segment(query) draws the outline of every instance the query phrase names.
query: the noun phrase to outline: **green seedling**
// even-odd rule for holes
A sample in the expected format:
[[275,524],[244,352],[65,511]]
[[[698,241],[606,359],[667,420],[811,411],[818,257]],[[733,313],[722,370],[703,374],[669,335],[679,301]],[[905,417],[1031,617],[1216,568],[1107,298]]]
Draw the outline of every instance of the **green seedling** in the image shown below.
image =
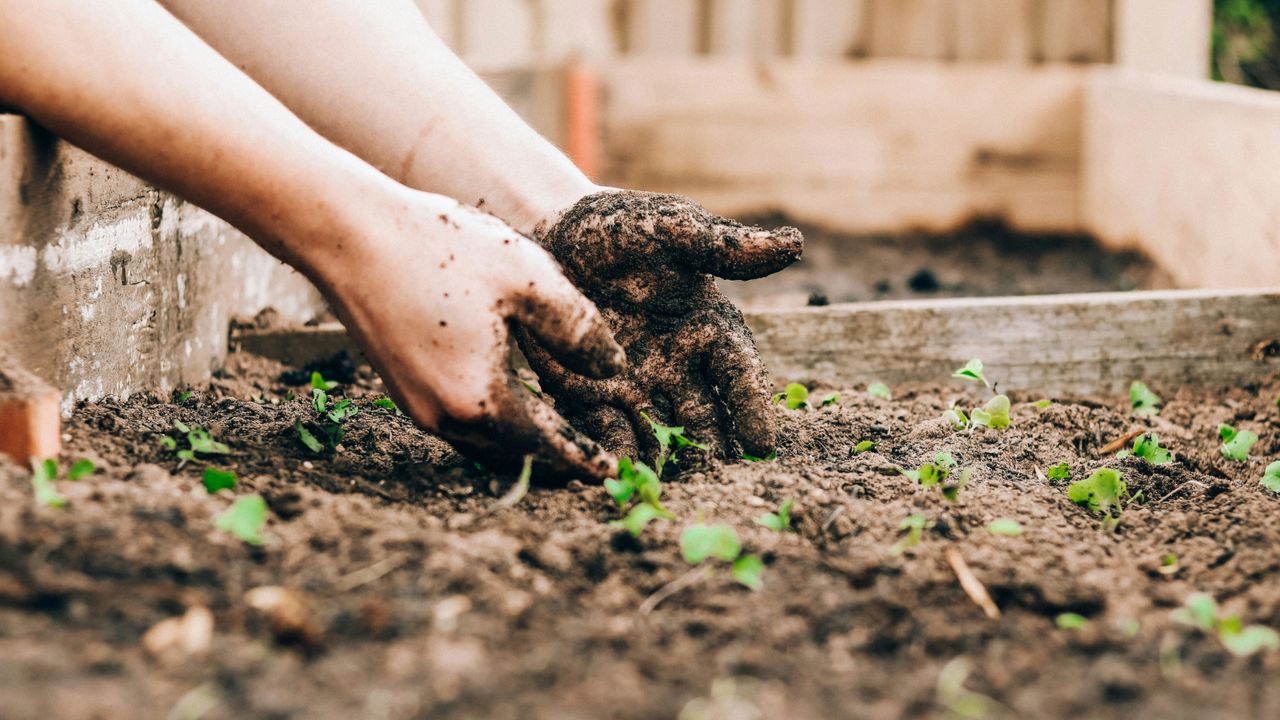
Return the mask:
[[742,554],[742,548],[736,532],[732,527],[725,525],[708,525],[697,523],[685,529],[680,539],[682,557],[690,565],[700,565],[712,559],[730,563],[731,577],[737,582],[753,590],[758,590],[762,585],[763,562],[758,556]]
[[295,429],[301,442],[312,452],[321,453],[326,449],[333,450],[341,443],[345,435],[344,422],[358,413],[358,408],[348,399],[333,401],[325,389],[312,388],[312,406],[316,414],[315,422],[305,424],[300,420],[295,422]]
[[891,555],[901,555],[909,547],[916,547],[921,541],[925,530],[934,526],[934,522],[928,519],[925,515],[917,513],[909,516],[899,523],[898,530],[907,534],[889,550]]
[[1249,450],[1259,439],[1257,435],[1247,430],[1238,430],[1230,425],[1222,424],[1219,428],[1219,436],[1223,442],[1220,448],[1222,455],[1229,459],[1241,462],[1247,461],[1249,456]]
[[1195,593],[1187,598],[1183,607],[1173,611],[1172,618],[1175,622],[1194,627],[1204,632],[1217,635],[1220,641],[1227,650],[1238,657],[1246,657],[1265,651],[1280,651],[1280,634],[1265,625],[1244,625],[1239,615],[1222,615],[1214,598],[1206,593]]
[[1280,493],[1280,460],[1269,464],[1265,470],[1261,483],[1265,488],[1275,493]]
[[953,377],[973,382],[979,382],[990,389],[991,386],[984,374],[984,363],[979,359],[971,359],[965,366],[957,370],[953,373]]
[[854,452],[855,455],[864,453],[876,448],[876,442],[868,440],[860,441],[855,447]]
[[776,451],[772,451],[768,456],[762,457],[758,457],[744,452],[741,457],[744,461],[751,462],[771,462],[777,460],[777,455]]
[[[56,459],[51,458],[38,462],[33,461],[32,484],[35,499],[38,505],[46,507],[62,508],[66,506],[66,499],[58,493],[56,485],[60,474],[60,468]],[[96,465],[85,457],[74,462],[66,474],[66,481],[78,481],[96,472]]]
[[392,410],[396,416],[403,416],[404,414],[399,408],[397,404],[389,397],[383,397],[374,401],[375,407]]
[[180,420],[174,420],[173,425],[174,430],[185,435],[188,447],[181,449],[179,440],[169,436],[161,436],[160,443],[165,450],[172,451],[183,463],[196,460],[198,454],[211,455],[226,455],[231,453],[231,449],[223,443],[216,441],[208,431],[199,426],[190,426]]
[[524,456],[522,469],[511,489],[497,501],[496,506],[510,508],[515,506],[527,495],[530,485],[533,463],[533,455],[528,454]]
[[1067,463],[1063,462],[1052,466],[1047,469],[1046,475],[1051,483],[1055,483],[1070,480],[1070,469]]
[[78,481],[92,474],[97,470],[94,462],[86,458],[82,458],[75,461],[69,469],[67,473],[67,479],[73,481]]
[[899,470],[903,475],[925,487],[938,486],[941,494],[946,500],[954,502],[958,497],[959,492],[972,477],[972,468],[964,468],[954,472],[957,464],[950,453],[937,453],[933,462],[923,464],[917,470]]
[[1070,612],[1065,612],[1058,615],[1055,620],[1058,627],[1063,629],[1072,630],[1079,630],[1085,628],[1088,623],[1088,619],[1078,613]]
[[661,518],[672,520],[677,518],[661,504],[661,484],[656,472],[643,463],[624,456],[618,461],[618,479],[608,478],[604,481],[605,489],[618,505],[619,510],[625,509],[628,503],[635,499],[639,499],[639,505],[647,505],[653,509],[652,517],[642,520],[646,516],[651,514],[647,511],[642,511],[625,526],[635,534],[637,526],[641,532],[651,519]]
[[993,397],[981,408],[974,408],[970,414],[971,424],[975,426],[989,427],[993,429],[1003,429],[1008,427],[1010,423],[1010,414],[1011,404],[1009,398],[1005,395],[1001,394]]
[[792,531],[791,520],[791,510],[795,502],[794,498],[789,498],[782,502],[776,513],[766,513],[755,519],[755,523],[762,526],[778,532],[785,532]]
[[224,489],[234,489],[237,484],[237,477],[234,471],[220,469],[211,466],[206,468],[203,474],[203,484],[206,490],[212,494]]
[[1087,505],[1091,512],[1111,516],[1114,509],[1116,516],[1123,510],[1122,505],[1130,500],[1128,490],[1121,473],[1113,469],[1104,467],[1095,472],[1086,479],[1072,483],[1068,488],[1068,498],[1075,503]]
[[1045,398],[1034,402],[1033,406],[1039,409],[1047,409],[1053,405],[1053,400]]
[[248,495],[237,498],[227,510],[215,517],[215,527],[219,530],[230,534],[246,543],[254,545],[263,545],[265,541],[262,535],[262,530],[265,525],[267,514],[267,504],[260,495]]
[[870,396],[887,400],[892,400],[892,394],[890,388],[884,383],[880,382],[876,382],[870,384],[867,388],[867,392]]
[[1116,456],[1120,460],[1131,455],[1145,460],[1154,465],[1169,464],[1173,459],[1173,454],[1170,450],[1160,447],[1157,434],[1143,434],[1135,439],[1132,449],[1119,451]]
[[819,403],[819,407],[823,407],[832,406],[838,404],[840,400],[840,394],[833,392],[823,397]]
[[179,396],[177,400],[177,404],[182,405],[186,403],[188,399],[193,395],[193,391],[188,389],[182,392]]
[[660,478],[662,474],[666,463],[669,459],[673,464],[677,462],[677,454],[680,450],[690,447],[705,451],[709,450],[707,446],[688,439],[684,434],[684,428],[679,426],[673,427],[661,425],[653,420],[645,413],[640,414],[648,422],[652,429],[659,445],[659,453],[655,470]]
[[948,409],[943,412],[942,418],[946,421],[956,430],[963,430],[972,427],[970,419],[960,407],[953,401]]
[[651,505],[644,503],[634,505],[624,518],[609,522],[611,526],[624,528],[634,537],[639,537],[651,521],[662,517],[659,511]]
[[963,686],[972,671],[968,660],[963,657],[958,657],[945,664],[939,675],[936,691],[936,703],[946,710],[947,719],[977,720],[999,716],[1007,711],[999,702],[988,696],[967,689]]
[[1012,537],[1016,537],[1021,535],[1023,531],[1022,526],[1015,520],[1007,518],[999,518],[986,525],[987,532],[993,535]]
[[797,383],[790,383],[785,388],[783,393],[773,395],[773,403],[776,404],[782,402],[788,410],[797,410],[809,407],[809,391],[803,384]]
[[314,389],[328,392],[334,389],[339,385],[336,381],[329,381],[324,378],[321,373],[317,371],[312,371],[310,378],[310,386]]
[[1173,575],[1177,573],[1179,569],[1179,562],[1176,553],[1167,553],[1162,556],[1159,572],[1164,575]]
[[1143,383],[1135,380],[1130,386],[1130,401],[1134,414],[1145,417],[1158,415],[1163,400],[1154,393]]

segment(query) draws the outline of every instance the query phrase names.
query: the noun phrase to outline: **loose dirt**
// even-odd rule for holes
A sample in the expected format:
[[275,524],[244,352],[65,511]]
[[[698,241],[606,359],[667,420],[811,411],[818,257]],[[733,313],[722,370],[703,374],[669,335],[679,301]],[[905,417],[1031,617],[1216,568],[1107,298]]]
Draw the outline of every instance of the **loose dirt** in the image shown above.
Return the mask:
[[[597,486],[536,487],[513,509],[495,506],[512,481],[477,469],[391,411],[371,405],[382,391],[367,369],[325,368],[360,408],[339,451],[323,456],[304,450],[291,428],[309,415],[304,376],[255,358],[234,355],[226,373],[179,404],[177,395],[82,405],[67,427],[67,459],[90,456],[102,469],[84,481],[59,483],[67,508],[37,508],[26,471],[0,464],[0,716],[7,718],[271,717],[348,718],[717,718],[945,717],[955,694],[938,701],[939,673],[956,657],[971,665],[964,691],[990,696],[1008,717],[1269,718],[1280,716],[1280,652],[1235,659],[1214,638],[1172,622],[1169,614],[1196,590],[1210,593],[1247,622],[1280,627],[1279,499],[1257,483],[1268,461],[1280,456],[1280,378],[1219,392],[1155,387],[1168,401],[1160,417],[1142,422],[1127,411],[1127,398],[1063,399],[1042,410],[1015,393],[1012,428],[956,433],[938,419],[960,387],[897,387],[892,402],[846,388],[838,405],[802,412],[776,408],[781,438],[777,461],[711,467],[688,455],[665,487],[667,504],[683,521],[654,523],[638,541],[607,524],[618,514]],[[209,497],[200,488],[201,462],[182,467],[156,441],[178,419],[205,427],[234,450],[222,465],[240,474],[239,494],[260,493],[270,506],[265,547],[251,547],[215,530],[213,518],[233,501],[228,491]],[[678,551],[678,534],[697,515],[731,525],[766,564],[764,589],[751,593],[720,571],[640,614],[645,598],[689,572]],[[1120,470],[1145,500],[1128,508],[1113,533],[1036,471],[1066,461],[1077,479],[1105,464]],[[954,505],[897,473],[947,451],[975,474]],[[1105,443],[1140,426],[1156,431],[1178,460],[1165,466],[1096,456]],[[1228,461],[1217,452],[1217,423],[1230,422],[1262,436],[1247,464]],[[1003,612],[992,621],[966,596],[943,552],[957,551]],[[751,522],[787,498],[795,498],[795,533],[777,534]],[[893,556],[900,521],[917,512],[934,521],[919,545]],[[1025,529],[1020,537],[995,537],[983,529],[998,516],[1016,519]],[[1089,619],[1083,630],[1060,629],[1054,619],[1066,611]],[[1161,558],[1176,553],[1176,570],[1161,572]],[[870,453],[851,450],[865,438],[879,443]]]
[[[749,310],[831,303],[920,298],[1052,294],[1172,288],[1172,279],[1143,254],[1130,251],[1115,251],[1103,247],[1091,236],[1080,234],[1031,234],[1013,231],[996,222],[975,222],[954,232],[881,235],[849,235],[799,223],[806,242],[803,259],[775,275],[748,283],[725,281],[719,283],[734,301]],[[763,217],[751,222],[767,227],[798,224],[784,217]]]

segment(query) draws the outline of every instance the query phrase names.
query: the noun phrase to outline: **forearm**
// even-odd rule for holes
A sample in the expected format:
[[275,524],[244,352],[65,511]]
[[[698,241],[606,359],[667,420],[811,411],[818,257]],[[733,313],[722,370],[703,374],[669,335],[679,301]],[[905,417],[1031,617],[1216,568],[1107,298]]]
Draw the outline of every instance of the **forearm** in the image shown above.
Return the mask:
[[367,0],[355,6],[347,0],[261,0],[237,3],[230,12],[226,4],[207,0],[162,0],[179,18],[323,134],[408,186],[450,196],[470,205],[478,205],[527,234],[539,222],[563,210],[595,187],[563,154],[529,127],[437,38],[411,0]]
[[240,228],[277,256],[307,272],[323,265],[341,252],[341,238],[325,243],[344,221],[342,192],[391,182],[353,156],[323,139],[151,0],[116,0],[111,3],[82,3],[71,0],[0,0],[0,103],[13,106],[70,141],[204,207]]

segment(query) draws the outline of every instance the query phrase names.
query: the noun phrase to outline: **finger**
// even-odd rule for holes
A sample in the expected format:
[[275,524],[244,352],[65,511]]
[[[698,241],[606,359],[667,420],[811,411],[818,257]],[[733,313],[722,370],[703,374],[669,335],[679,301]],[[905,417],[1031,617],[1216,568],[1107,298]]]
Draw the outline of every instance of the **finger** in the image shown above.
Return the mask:
[[707,456],[721,458],[725,457],[727,446],[722,428],[723,414],[719,408],[720,404],[710,387],[701,387],[691,380],[673,392],[674,413],[679,424],[684,427],[685,438],[706,446]]
[[777,432],[775,412],[770,402],[771,384],[767,370],[759,356],[749,329],[740,320],[730,323],[717,344],[711,348],[709,359],[709,372],[728,411],[734,437],[746,453],[760,457],[766,456],[774,450]]
[[569,370],[595,378],[608,378],[620,372],[626,367],[626,357],[622,348],[615,340],[606,322],[593,303],[578,291],[558,270],[549,256],[544,256],[548,271],[535,274],[538,279],[528,281],[524,287],[518,289],[509,311],[510,316],[531,334],[558,360]]
[[598,407],[584,411],[579,421],[581,429],[590,437],[598,441],[608,451],[619,457],[640,458],[635,429],[626,413],[612,406],[598,406]]
[[745,225],[710,213],[686,199],[668,196],[672,206],[659,213],[658,231],[676,241],[683,241],[689,260],[701,270],[726,279],[742,280],[758,278],[777,272],[799,259],[803,249],[803,237],[797,229],[788,227],[771,230]]
[[616,475],[617,459],[594,441],[576,430],[548,404],[538,399],[520,387],[513,377],[492,400],[492,410],[483,417],[467,421],[445,418],[440,425],[440,434],[467,455],[493,469],[515,469],[525,455],[532,454],[535,458],[537,478],[543,480],[563,480],[574,479],[600,480]]

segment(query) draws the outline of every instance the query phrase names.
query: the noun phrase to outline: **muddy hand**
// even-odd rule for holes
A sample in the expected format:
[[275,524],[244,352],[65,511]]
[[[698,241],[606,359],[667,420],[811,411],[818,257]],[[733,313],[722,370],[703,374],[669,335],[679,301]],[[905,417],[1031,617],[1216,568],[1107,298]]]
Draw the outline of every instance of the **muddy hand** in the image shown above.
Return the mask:
[[404,203],[370,218],[368,230],[354,245],[361,253],[323,279],[322,287],[384,381],[398,405],[424,427],[438,433],[471,458],[492,469],[517,469],[526,453],[537,458],[536,477],[602,478],[615,473],[617,460],[579,432],[515,378],[508,364],[510,328],[517,327],[533,336],[561,362],[587,377],[604,378],[622,370],[626,359],[597,309],[567,280],[547,251],[495,219],[446,199],[422,193],[409,193]]
[[791,227],[773,231],[751,228],[711,214],[691,200],[677,196],[627,191],[604,191],[584,197],[549,228],[534,234],[562,264],[569,278],[597,304],[626,353],[629,371],[609,379],[588,378],[557,361],[542,343],[521,337],[527,357],[560,410],[579,427],[613,451],[652,459],[658,447],[642,413],[665,425],[684,425],[688,437],[711,446],[717,456],[736,456],[738,449],[754,455],[767,455],[775,445],[775,417],[769,405],[771,383],[740,312],[719,291],[712,278],[751,279],[774,273],[800,258],[803,242],[800,233]]

